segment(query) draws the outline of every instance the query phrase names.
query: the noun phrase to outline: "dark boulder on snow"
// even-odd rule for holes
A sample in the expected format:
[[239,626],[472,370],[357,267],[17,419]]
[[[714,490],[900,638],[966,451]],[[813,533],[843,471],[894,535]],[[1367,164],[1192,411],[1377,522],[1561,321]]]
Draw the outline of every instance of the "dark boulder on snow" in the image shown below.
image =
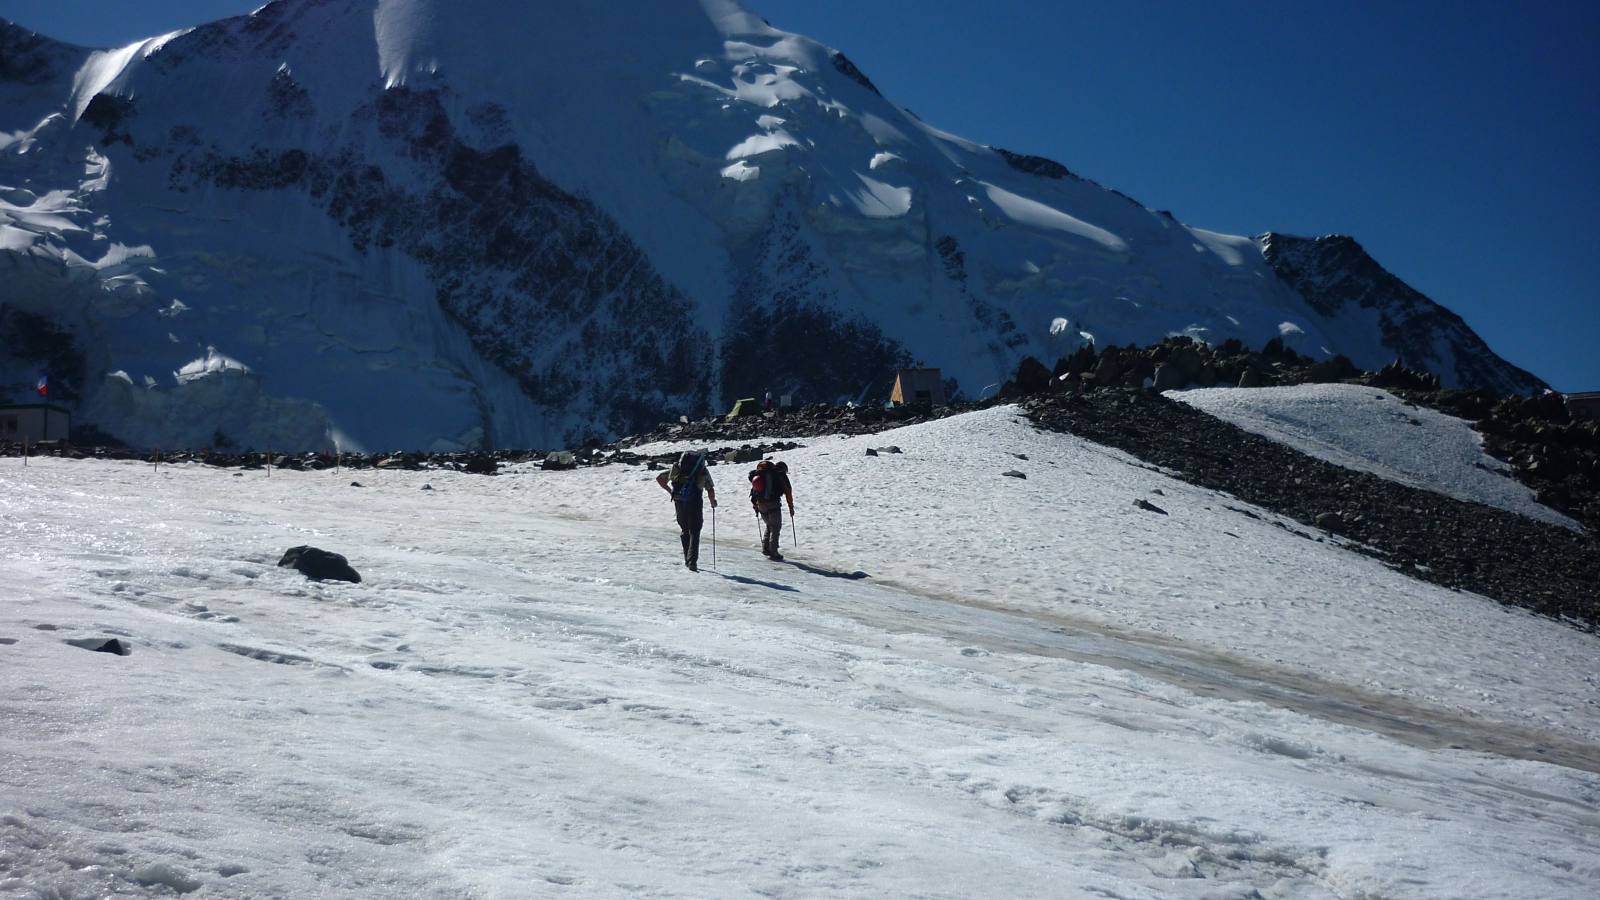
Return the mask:
[[498,473],[499,463],[491,457],[485,456],[474,456],[461,465],[460,471],[471,474],[494,475]]
[[346,558],[342,555],[308,546],[300,546],[289,549],[278,563],[279,567],[294,568],[313,580],[337,580],[360,584],[362,578],[349,564]]
[[1025,473],[1015,470],[1011,470],[1001,473],[1003,477],[1011,477],[1026,480],[1027,477]]
[[120,656],[127,656],[131,654],[132,648],[129,642],[115,638],[81,638],[66,641],[69,645],[94,652],[108,653]]
[[1133,500],[1133,505],[1139,509],[1164,515],[1169,515],[1165,510],[1141,498]]

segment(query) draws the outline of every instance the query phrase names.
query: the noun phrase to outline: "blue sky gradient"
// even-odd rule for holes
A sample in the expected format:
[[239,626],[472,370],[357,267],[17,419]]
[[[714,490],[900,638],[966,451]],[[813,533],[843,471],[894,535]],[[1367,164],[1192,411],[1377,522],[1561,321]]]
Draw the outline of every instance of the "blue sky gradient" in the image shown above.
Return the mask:
[[[847,53],[890,98],[943,129],[983,143],[1057,159],[1074,171],[1199,227],[1231,233],[1351,234],[1397,276],[1462,316],[1498,353],[1563,390],[1600,390],[1600,52],[1600,3],[1558,0],[1532,5],[1482,0],[1324,3],[1224,0],[1203,4],[1126,0],[1115,4],[1028,0],[989,4],[968,0],[745,0],[777,27],[806,34]],[[109,46],[255,8],[260,0],[0,0],[0,15],[74,44]]]

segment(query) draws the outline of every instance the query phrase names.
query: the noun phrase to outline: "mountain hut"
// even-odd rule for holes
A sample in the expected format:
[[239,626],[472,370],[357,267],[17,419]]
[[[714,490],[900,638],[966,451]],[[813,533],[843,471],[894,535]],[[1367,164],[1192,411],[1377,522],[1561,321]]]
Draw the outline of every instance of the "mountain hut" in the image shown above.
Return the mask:
[[890,399],[897,403],[931,402],[934,406],[942,406],[946,404],[945,388],[940,369],[935,368],[898,369]]
[[25,438],[29,443],[64,440],[68,438],[71,425],[71,412],[66,408],[47,403],[0,404],[0,441],[21,443]]
[[1587,392],[1563,395],[1569,414],[1575,419],[1595,419],[1600,420],[1600,391],[1595,392]]

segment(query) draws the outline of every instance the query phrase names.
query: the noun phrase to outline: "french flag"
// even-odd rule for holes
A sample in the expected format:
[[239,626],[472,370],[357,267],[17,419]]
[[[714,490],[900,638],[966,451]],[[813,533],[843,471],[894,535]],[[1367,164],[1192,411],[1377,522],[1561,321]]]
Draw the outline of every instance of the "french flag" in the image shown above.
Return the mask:
[[41,397],[48,397],[48,375],[41,375],[36,386],[38,393]]

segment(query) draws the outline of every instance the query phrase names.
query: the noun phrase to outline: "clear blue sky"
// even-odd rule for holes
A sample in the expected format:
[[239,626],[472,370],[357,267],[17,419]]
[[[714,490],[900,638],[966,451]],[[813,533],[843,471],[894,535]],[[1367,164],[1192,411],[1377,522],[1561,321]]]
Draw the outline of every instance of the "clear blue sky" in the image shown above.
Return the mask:
[[[1497,352],[1564,390],[1600,390],[1600,2],[1551,0],[1541,3],[1422,0],[1399,2],[1276,0],[1068,2],[1064,0],[746,0],[777,27],[804,33],[845,52],[892,98],[934,125],[977,141],[1056,159],[1073,170],[1193,225],[1230,233],[1352,234],[1389,270],[1463,317]],[[0,0],[0,15],[64,40],[108,46],[252,8],[261,0]]]

